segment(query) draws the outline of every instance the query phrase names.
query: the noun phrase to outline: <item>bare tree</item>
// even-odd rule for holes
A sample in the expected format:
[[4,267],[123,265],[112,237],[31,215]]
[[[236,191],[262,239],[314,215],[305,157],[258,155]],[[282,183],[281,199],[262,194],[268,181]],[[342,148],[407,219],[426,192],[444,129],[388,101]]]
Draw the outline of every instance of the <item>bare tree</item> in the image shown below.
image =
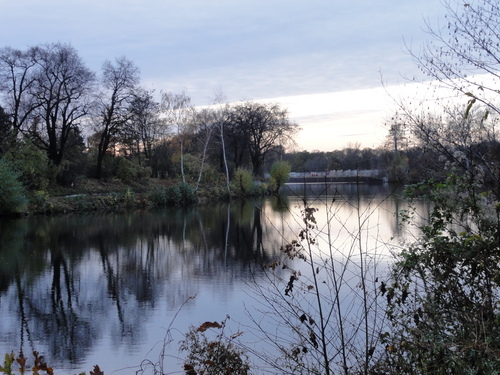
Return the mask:
[[225,139],[224,132],[224,126],[226,122],[226,118],[228,113],[228,104],[226,98],[222,92],[218,90],[212,100],[212,104],[214,108],[215,112],[216,122],[218,126],[222,151],[222,156],[226,179],[226,186],[228,194],[230,193],[230,180],[228,164],[227,160]]
[[483,104],[492,112],[500,113],[500,108],[496,102],[500,73],[500,46],[498,42],[500,38],[500,31],[498,27],[500,23],[500,4],[495,0],[478,0],[465,2],[457,0],[444,0],[443,4],[447,13],[446,17],[447,23],[442,27],[434,27],[427,22],[427,30],[432,39],[419,51],[414,51],[410,49],[410,53],[420,69],[439,86],[445,87],[465,95],[468,100]]
[[54,164],[59,165],[63,159],[66,148],[73,146],[72,142],[77,140],[81,124],[89,112],[89,104],[88,99],[92,89],[95,78],[93,73],[87,69],[75,49],[67,44],[57,43],[33,47],[24,52],[5,47],[0,53],[0,72],[3,83],[1,88],[5,96],[8,112],[11,117],[15,136],[21,131],[30,137],[37,146],[46,151],[49,158]]
[[398,114],[405,126],[405,130],[413,143],[424,151],[428,150],[438,155],[463,173],[467,172],[473,175],[484,174],[499,187],[497,191],[500,195],[500,179],[497,172],[500,166],[500,160],[495,156],[498,145],[497,128],[500,112],[498,98],[498,87],[500,76],[500,47],[498,43],[500,35],[500,4],[493,0],[477,0],[464,2],[457,0],[443,0],[443,4],[446,12],[446,24],[434,26],[427,22],[426,27],[431,39],[420,50],[408,49],[415,62],[427,78],[425,83],[429,85],[432,93],[416,103],[414,98],[407,102],[400,100]]
[[424,193],[431,209],[428,218],[419,222],[416,211],[405,218],[421,230],[421,236],[397,258],[385,294],[388,304],[388,312],[392,325],[386,341],[390,361],[397,373],[489,373],[498,368],[498,344],[495,339],[495,327],[491,327],[498,303],[498,285],[489,278],[496,273],[487,267],[497,264],[497,253],[489,250],[498,248],[499,216],[495,204],[500,197],[500,175],[499,144],[495,133],[500,109],[497,98],[500,73],[500,3],[495,0],[475,0],[464,2],[456,0],[444,0],[447,22],[443,28],[427,27],[432,40],[420,51],[412,54],[419,67],[432,79],[431,88],[446,88],[457,94],[452,101],[447,99],[441,90],[436,90],[437,109],[432,110],[425,106],[424,114],[408,105],[401,107],[414,135],[423,148],[432,148],[443,162],[439,181],[427,180],[407,190],[407,197],[420,198]]
[[232,107],[229,112],[228,122],[237,130],[238,134],[243,135],[247,143],[254,174],[256,176],[261,176],[264,163],[269,152],[277,146],[286,146],[287,143],[293,142],[293,137],[299,129],[297,125],[289,120],[287,110],[282,108],[277,104],[263,104],[255,102],[246,102]]
[[36,77],[34,73],[36,69],[36,48],[30,48],[26,51],[5,47],[0,50],[0,88],[5,104],[4,108],[10,117],[14,133],[12,137],[16,138],[26,124],[31,120],[30,115],[36,108],[38,103],[34,102],[34,97],[30,95],[30,91],[34,85]]
[[388,129],[385,148],[393,150],[392,160],[389,165],[387,172],[390,180],[392,181],[405,182],[408,178],[408,161],[405,155],[401,151],[407,150],[408,138],[406,134],[409,129],[406,127],[405,118],[397,112],[386,122],[386,126]]
[[[384,328],[385,315],[377,288],[379,284],[379,263],[381,259],[378,247],[368,249],[366,240],[369,228],[378,225],[374,216],[377,207],[369,201],[363,203],[359,194],[354,202],[339,194],[332,196],[326,194],[313,197],[312,201],[324,207],[325,212],[308,204],[305,197],[300,217],[295,218],[301,227],[297,237],[281,247],[283,257],[275,259],[264,266],[269,283],[260,282],[255,284],[256,299],[253,307],[247,310],[257,328],[257,335],[263,347],[254,353],[265,363],[281,374],[369,374],[379,356],[384,354],[380,344],[380,335]],[[341,219],[339,212],[350,211],[349,220]],[[280,356],[272,355],[274,349],[278,349]],[[316,215],[323,218],[324,222],[320,222]]]
[[74,134],[79,132],[80,126],[89,112],[89,99],[95,79],[94,73],[87,69],[75,49],[69,45],[57,43],[38,47],[35,54],[37,63],[36,79],[30,93],[34,98],[37,107],[33,113],[35,118],[29,130],[30,135],[38,146],[46,150],[49,158],[58,166],[63,159],[66,148],[74,145],[68,144],[68,139],[75,139]]
[[182,180],[185,183],[184,162],[184,137],[189,131],[189,126],[193,111],[191,103],[191,98],[184,92],[176,94],[171,92],[162,93],[160,108],[164,115],[167,123],[175,127],[180,146],[180,165]]
[[408,141],[408,139],[406,135],[407,129],[405,122],[404,116],[400,116],[397,111],[386,123],[388,130],[387,142],[387,146],[392,148],[395,154],[397,155],[401,149],[405,148]]
[[99,134],[96,177],[100,179],[102,172],[103,161],[111,142],[117,138],[127,125],[131,115],[129,108],[130,104],[134,98],[134,91],[139,82],[139,70],[132,62],[124,57],[116,58],[114,63],[107,61],[103,64],[102,73],[102,82],[103,90],[96,99],[96,104],[98,116],[98,121],[95,126],[96,133]]
[[198,177],[195,188],[196,192],[198,189],[203,175],[208,148],[212,138],[212,134],[216,126],[216,112],[208,108],[201,108],[203,109],[194,112],[194,122],[197,128],[197,138],[201,144],[202,148],[201,155],[201,162],[199,170]]
[[12,123],[9,116],[0,105],[0,156],[4,155],[10,148],[13,142],[14,137]]
[[139,155],[143,152],[147,160],[151,160],[154,143],[167,134],[166,124],[164,120],[160,118],[160,104],[153,98],[153,93],[145,90],[138,90],[134,93],[130,108],[131,116],[132,130],[135,136]]

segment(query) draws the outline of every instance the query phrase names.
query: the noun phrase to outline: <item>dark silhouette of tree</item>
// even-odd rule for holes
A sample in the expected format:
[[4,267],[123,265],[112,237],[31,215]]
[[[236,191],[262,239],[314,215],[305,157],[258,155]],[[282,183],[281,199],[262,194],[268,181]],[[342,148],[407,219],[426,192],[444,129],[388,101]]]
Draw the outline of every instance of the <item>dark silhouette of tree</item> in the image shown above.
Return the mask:
[[89,111],[88,98],[94,84],[94,74],[86,68],[75,49],[69,44],[56,43],[36,46],[25,51],[15,50],[7,47],[0,51],[0,80],[3,84],[0,88],[4,95],[7,111],[11,118],[14,140],[21,131],[30,138],[36,146],[46,151],[49,158],[54,164],[59,165],[63,159],[66,150],[74,145],[70,141],[73,132],[78,131]]
[[159,103],[153,98],[153,93],[145,90],[137,90],[134,94],[130,107],[131,115],[131,132],[137,148],[136,152],[139,156],[139,162],[141,165],[140,155],[144,152],[145,160],[151,161],[153,150],[153,145],[159,140],[166,135],[166,130],[165,123],[160,117],[160,110]]
[[243,161],[244,151],[248,151],[253,171],[254,176],[262,176],[263,172],[262,168],[270,151],[274,149],[277,145],[285,146],[293,142],[293,137],[299,129],[297,125],[289,120],[287,111],[283,109],[277,104],[264,104],[253,102],[240,103],[229,109],[228,124],[229,131],[226,131],[226,136],[231,137],[234,153],[237,167]]
[[209,147],[212,142],[212,135],[216,132],[218,127],[217,112],[210,109],[203,109],[194,112],[195,133],[196,132],[195,138],[197,142],[199,151],[201,158],[198,176],[195,188],[195,192],[199,188],[206,165],[207,158]]
[[101,82],[102,80],[103,91],[96,99],[96,105],[98,114],[99,122],[95,124],[95,130],[98,135],[96,176],[101,179],[104,158],[108,151],[110,144],[117,141],[120,135],[124,134],[126,128],[131,117],[130,105],[134,98],[134,91],[139,82],[139,70],[132,62],[124,57],[116,59],[114,63],[107,61],[103,64]]
[[85,118],[89,113],[89,103],[88,99],[93,87],[94,79],[94,74],[86,68],[76,50],[70,45],[59,43],[37,47],[35,55],[36,63],[35,80],[30,93],[36,107],[32,113],[33,121],[27,131],[37,146],[47,151],[48,158],[55,164],[59,165],[63,159],[66,149],[75,145],[68,142],[72,133],[80,127]]
[[[426,152],[433,153],[464,171],[474,174],[478,172],[475,165],[481,164],[481,174],[485,173],[492,180],[498,180],[498,164],[492,162],[473,145],[480,144],[493,144],[498,140],[496,126],[500,112],[497,99],[500,71],[499,67],[500,55],[500,47],[498,43],[500,19],[500,4],[493,0],[483,0],[464,3],[457,0],[444,0],[443,4],[445,8],[447,22],[443,27],[427,24],[430,41],[417,51],[410,51],[415,62],[426,76],[433,93],[433,97],[426,96],[425,101],[411,104],[403,102],[399,103],[398,117],[402,119],[408,134],[412,135],[412,142]],[[433,111],[429,106],[429,99],[435,99]],[[450,91],[453,97],[450,101]]]
[[500,113],[500,108],[495,101],[498,91],[498,85],[500,77],[500,46],[498,42],[500,35],[498,28],[500,21],[500,4],[495,0],[485,0],[466,2],[455,0],[444,0],[443,4],[446,12],[446,25],[434,27],[428,22],[427,31],[432,39],[418,51],[409,51],[418,67],[439,87],[445,87],[465,95],[468,100],[483,104],[492,112]]
[[9,149],[14,137],[13,131],[12,124],[8,115],[4,110],[4,108],[0,106],[0,157]]
[[37,60],[36,55],[37,47],[32,47],[25,51],[15,49],[8,47],[0,49],[0,91],[3,95],[5,111],[9,114],[14,133],[13,138],[17,138],[17,136],[27,125],[31,119],[32,112],[37,108],[38,104],[32,94],[36,79],[35,71],[36,71]]
[[180,148],[180,169],[183,182],[185,182],[184,159],[184,154],[185,140],[190,132],[192,134],[192,129],[190,128],[193,111],[191,101],[191,99],[186,92],[174,93],[170,92],[166,92],[162,94],[160,107],[165,117],[167,123],[176,129],[177,137]]

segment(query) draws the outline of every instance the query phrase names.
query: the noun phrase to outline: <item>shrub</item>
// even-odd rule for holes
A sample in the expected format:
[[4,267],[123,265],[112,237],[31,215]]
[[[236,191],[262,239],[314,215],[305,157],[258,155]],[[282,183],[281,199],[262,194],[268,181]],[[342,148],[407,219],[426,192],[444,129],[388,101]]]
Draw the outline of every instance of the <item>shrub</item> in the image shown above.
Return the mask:
[[167,187],[163,189],[162,188],[158,188],[152,191],[149,195],[149,200],[154,204],[159,206],[163,206],[184,205],[191,204],[196,202],[196,195],[193,188],[189,184],[185,183],[180,183],[180,184]]
[[49,197],[50,197],[48,192],[44,190],[38,190],[32,193],[31,201],[33,208],[36,212],[47,212],[52,211],[53,207],[49,201]]
[[166,205],[166,198],[165,189],[161,188],[155,188],[155,189],[151,191],[148,197],[151,202],[155,205],[162,206]]
[[61,163],[57,168],[57,181],[60,185],[67,186],[71,186],[76,183],[76,182],[80,176],[85,175],[88,167],[88,161],[86,155],[81,155],[80,157],[73,160],[64,159]]
[[397,182],[404,182],[408,180],[408,173],[409,175],[408,166],[409,162],[407,157],[403,156],[398,153],[394,156],[393,160],[388,169],[387,173],[390,181]]
[[253,186],[253,180],[251,172],[247,170],[242,168],[238,168],[234,173],[231,184],[232,186],[232,190],[236,195],[241,197],[249,195],[251,193]]
[[126,206],[132,206],[135,204],[136,200],[135,193],[129,188],[127,188],[123,196],[123,204]]
[[[226,322],[225,320],[220,323],[216,322],[206,322],[196,328],[192,326],[181,343],[180,351],[189,351],[184,363],[184,371],[188,374],[212,374],[216,375],[233,374],[238,374],[245,375],[249,373],[250,368],[248,359],[244,352],[238,349],[231,340],[242,333],[233,334],[228,339],[224,334],[224,330]],[[211,331],[216,329],[220,330],[212,340],[208,335],[207,331]]]
[[[0,364],[0,372],[8,375],[12,375],[16,373],[24,374],[32,373],[33,375],[42,373],[50,375],[54,374],[53,368],[48,366],[43,357],[37,352],[33,350],[33,365],[28,364],[28,358],[24,356],[22,352],[16,356],[13,352],[9,354],[5,354],[3,366]],[[98,365],[94,365],[93,371],[90,371],[90,374],[97,375],[104,375],[104,372],[100,369]],[[14,368],[17,364],[18,370],[17,373]],[[85,371],[79,374],[81,375],[85,375]]]
[[[102,179],[110,179],[116,176],[117,166],[121,158],[117,158],[109,156],[103,159],[101,168],[100,177]],[[87,176],[91,177],[96,178],[98,174],[97,170],[97,166],[95,161],[97,157],[96,153],[90,149],[88,157],[89,161],[90,161],[86,171]]]
[[204,196],[211,200],[226,200],[230,198],[230,194],[225,186],[220,185],[218,186],[217,185],[203,189],[203,196]]
[[116,173],[116,177],[120,179],[122,181],[126,183],[131,182],[137,179],[138,174],[137,167],[134,163],[124,158],[121,158],[118,163],[118,165]]
[[181,200],[181,195],[178,186],[170,186],[166,188],[165,189],[165,201],[166,205],[178,205]]
[[196,196],[194,190],[189,184],[185,183],[182,183],[178,185],[178,186],[180,197],[180,202],[178,203],[187,204],[191,204],[196,202]]
[[200,170],[201,160],[196,156],[189,154],[184,154],[183,157],[183,162],[184,172],[186,180],[190,182],[194,182],[197,180],[199,171]]
[[148,166],[144,167],[139,167],[137,171],[137,177],[139,180],[146,179],[150,178],[152,175],[152,168]]
[[[387,300],[390,329],[381,337],[388,350],[387,363],[399,373],[470,374],[497,374],[500,367],[500,315],[498,307],[500,303],[500,256],[498,240],[500,236],[500,204],[491,192],[478,193],[479,187],[470,177],[462,174],[451,174],[446,180],[441,182],[427,181],[407,188],[406,195],[412,201],[424,193],[432,205],[428,220],[419,226],[422,232],[421,238],[399,253],[391,273],[391,280],[386,284],[382,284],[380,290]],[[418,218],[417,213],[410,210],[406,220],[411,223]]]
[[23,211],[27,204],[27,200],[24,187],[20,181],[19,178],[21,174],[14,171],[8,162],[4,159],[0,159],[0,181],[3,181],[0,185],[0,213],[19,213]]
[[20,172],[19,179],[27,189],[34,190],[46,190],[50,182],[54,182],[57,174],[57,168],[48,160],[46,152],[38,148],[29,142],[20,142],[17,147],[10,150],[5,157],[14,169]]
[[151,167],[143,167],[133,161],[124,158],[120,158],[118,162],[116,173],[116,177],[123,182],[127,183],[148,178],[152,175],[152,171]]
[[287,162],[279,161],[281,162],[276,162],[272,165],[270,173],[271,179],[271,188],[274,192],[278,192],[284,183],[285,184],[289,179],[289,175],[291,170],[291,165]]
[[220,174],[214,167],[210,165],[206,165],[203,174],[202,179],[201,181],[203,186],[215,187],[221,183],[225,183],[225,176],[224,174]]

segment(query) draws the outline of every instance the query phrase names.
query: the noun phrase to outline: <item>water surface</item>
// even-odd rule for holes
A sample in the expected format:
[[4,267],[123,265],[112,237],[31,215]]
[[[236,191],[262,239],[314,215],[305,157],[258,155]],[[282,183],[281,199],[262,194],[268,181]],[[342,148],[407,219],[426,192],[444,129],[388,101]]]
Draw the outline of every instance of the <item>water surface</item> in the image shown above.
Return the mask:
[[68,370],[74,373],[91,370],[96,363],[107,373],[122,369],[126,374],[137,368],[144,359],[156,361],[168,328],[175,328],[176,339],[168,350],[170,370],[181,369],[177,349],[178,338],[192,325],[197,325],[205,321],[220,321],[228,315],[235,324],[249,322],[244,309],[251,307],[252,282],[264,282],[262,266],[282,255],[280,248],[297,236],[303,223],[300,214],[305,202],[318,208],[317,219],[319,226],[324,226],[329,217],[339,255],[351,248],[352,236],[357,230],[359,216],[363,215],[363,246],[376,250],[382,260],[390,261],[390,244],[396,245],[403,238],[396,213],[403,205],[393,187],[345,184],[329,185],[287,186],[288,197],[277,197],[186,208],[171,208],[158,210],[27,218],[0,221],[0,353],[38,350],[55,370]]

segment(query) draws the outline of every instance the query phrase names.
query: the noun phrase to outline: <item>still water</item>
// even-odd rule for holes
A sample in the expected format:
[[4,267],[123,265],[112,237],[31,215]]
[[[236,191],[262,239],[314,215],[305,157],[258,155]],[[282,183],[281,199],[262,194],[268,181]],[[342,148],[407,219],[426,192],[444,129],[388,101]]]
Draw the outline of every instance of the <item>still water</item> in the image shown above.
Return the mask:
[[34,350],[43,354],[48,364],[63,373],[89,372],[96,363],[107,373],[134,373],[143,360],[157,361],[167,330],[175,336],[167,351],[169,372],[182,370],[182,361],[177,350],[178,342],[189,327],[207,321],[222,321],[228,314],[232,323],[239,324],[248,323],[247,311],[252,305],[252,283],[264,282],[262,266],[282,255],[281,246],[295,238],[303,225],[300,213],[305,201],[318,209],[316,216],[318,227],[323,228],[328,220],[340,256],[351,248],[353,234],[361,233],[358,229],[360,222],[363,228],[362,246],[377,253],[378,262],[389,265],[392,251],[411,234],[399,225],[396,212],[406,207],[393,187],[388,185],[312,185],[287,185],[286,196],[185,208],[48,217],[36,217],[0,221],[0,355],[11,351],[29,354]]

